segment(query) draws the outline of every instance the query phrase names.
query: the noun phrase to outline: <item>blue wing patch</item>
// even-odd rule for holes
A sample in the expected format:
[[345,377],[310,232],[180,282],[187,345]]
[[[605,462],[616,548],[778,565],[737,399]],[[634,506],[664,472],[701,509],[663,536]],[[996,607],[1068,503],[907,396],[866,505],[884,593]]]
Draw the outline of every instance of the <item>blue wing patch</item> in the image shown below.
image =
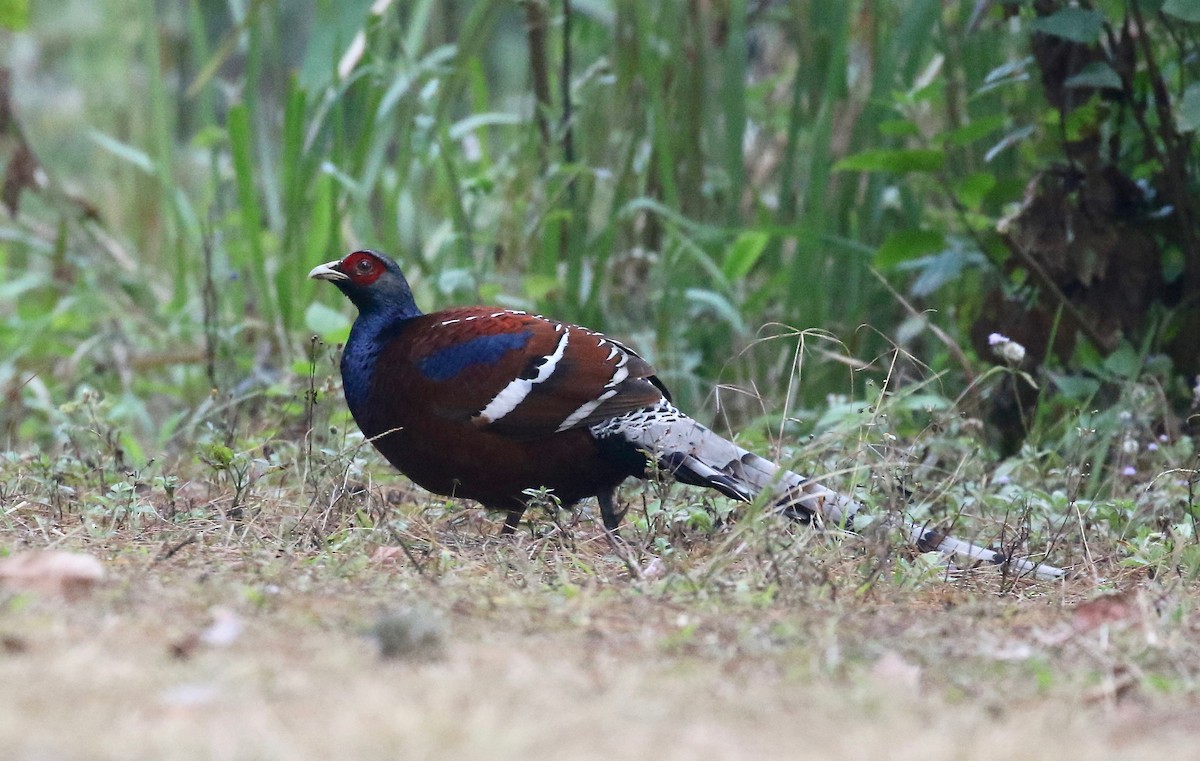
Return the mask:
[[419,361],[418,367],[422,374],[434,381],[443,381],[452,378],[468,367],[475,364],[492,364],[500,360],[507,352],[524,348],[533,335],[533,331],[527,330],[517,333],[506,333],[480,336],[439,350],[428,355]]

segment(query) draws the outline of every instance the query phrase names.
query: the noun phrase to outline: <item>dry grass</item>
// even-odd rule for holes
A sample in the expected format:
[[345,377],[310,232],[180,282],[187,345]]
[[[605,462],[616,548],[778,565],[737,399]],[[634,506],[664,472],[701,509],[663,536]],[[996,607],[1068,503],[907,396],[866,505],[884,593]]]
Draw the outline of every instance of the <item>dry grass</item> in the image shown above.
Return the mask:
[[[504,542],[479,511],[415,513],[380,551],[379,532],[346,533],[338,548],[285,540],[289,503],[275,496],[240,521],[159,522],[89,540],[76,528],[56,537],[20,529],[37,522],[9,511],[12,543],[85,551],[103,559],[110,575],[90,595],[74,598],[0,588],[0,746],[6,759],[310,758],[859,758],[1170,757],[1194,748],[1197,670],[1195,597],[1183,589],[1130,580],[1124,595],[1078,606],[1098,594],[1092,583],[1002,585],[991,571],[862,585],[868,558],[857,545],[740,526],[675,551],[641,580],[629,568],[650,568],[645,546],[618,556],[588,522]],[[382,657],[378,632],[388,639],[389,658]]]

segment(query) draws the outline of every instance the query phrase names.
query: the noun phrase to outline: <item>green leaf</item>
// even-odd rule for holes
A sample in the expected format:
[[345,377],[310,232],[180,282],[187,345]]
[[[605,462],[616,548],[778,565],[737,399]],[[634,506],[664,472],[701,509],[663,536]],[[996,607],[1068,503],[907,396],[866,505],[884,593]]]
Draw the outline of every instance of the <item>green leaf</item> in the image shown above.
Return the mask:
[[828,409],[823,413],[814,426],[814,431],[819,433],[835,428],[853,428],[867,423],[871,417],[871,403],[864,401],[855,400],[831,403]]
[[944,167],[944,155],[941,151],[926,149],[898,150],[880,149],[872,149],[846,157],[835,164],[834,171],[879,171],[900,174],[911,172],[938,172]]
[[[1100,111],[1102,101],[1099,94],[1093,94],[1088,101],[1069,111],[1062,120],[1062,130],[1067,140],[1076,141],[1086,139],[1090,136],[1095,134],[1101,120]],[[1053,120],[1058,121],[1060,117],[1054,116]]]
[[967,145],[1003,127],[1007,117],[1001,114],[976,119],[963,126],[945,133],[939,136],[939,142],[947,145],[960,146]]
[[1098,12],[1075,7],[1066,7],[1051,15],[1035,19],[1031,25],[1034,30],[1053,36],[1085,44],[1096,42],[1099,38],[1105,18]]
[[148,174],[155,174],[156,170],[154,162],[147,153],[98,131],[91,131],[87,134],[91,140],[105,150]]
[[1024,81],[1029,78],[1028,70],[1033,67],[1035,60],[1031,55],[1023,58],[1007,62],[993,69],[985,76],[984,85],[980,92],[986,91],[986,89],[1005,82],[1015,82]]
[[525,296],[534,302],[540,302],[544,300],[560,288],[559,278],[552,275],[533,273],[523,278],[523,285]]
[[1099,380],[1086,376],[1061,374],[1051,372],[1050,379],[1062,394],[1071,399],[1080,402],[1091,399],[1099,390],[1101,385]]
[[24,293],[47,284],[47,279],[37,272],[28,272],[7,282],[0,282],[0,302],[6,302],[15,300]]
[[946,244],[944,235],[938,231],[914,229],[916,230],[903,230],[892,233],[877,250],[874,257],[875,266],[881,269],[888,269],[902,262],[942,250]]
[[450,126],[448,136],[454,140],[460,140],[464,137],[482,128],[493,126],[510,126],[522,124],[522,118],[515,114],[500,112],[491,112],[472,115],[464,118]]
[[911,394],[902,394],[895,398],[893,402],[895,409],[919,412],[950,409],[954,405],[950,400],[937,394],[929,393],[913,393]]
[[319,92],[331,82],[336,72],[336,67],[357,34],[367,26],[371,7],[371,0],[342,0],[335,3],[316,3],[312,11],[315,17],[305,48],[305,53],[298,77],[301,86],[311,92]]
[[[263,229],[262,216],[256,184],[257,174],[253,159],[254,134],[248,106],[243,102],[232,106],[227,116],[227,124],[230,143],[230,150],[236,183],[238,206],[240,211],[243,236],[251,256],[250,262],[255,274],[255,286],[259,288],[263,297],[268,297],[265,259],[260,234]],[[236,267],[244,264],[244,260],[235,260]]]
[[[143,467],[147,461],[144,449],[136,437],[124,432],[120,432],[118,436],[125,455],[131,463],[137,463],[139,467]],[[135,400],[134,401],[140,404],[140,400]]]
[[16,31],[21,31],[27,26],[29,18],[29,0],[0,0],[0,28]]
[[1068,78],[1064,83],[1064,87],[1071,88],[1096,87],[1101,88],[1120,89],[1122,85],[1119,75],[1115,71],[1108,63],[1101,61],[1096,61],[1089,64],[1076,74]]
[[1142,362],[1140,357],[1130,344],[1124,342],[1104,360],[1103,367],[1110,375],[1122,379],[1131,380],[1135,379],[1140,371]]
[[1189,84],[1176,110],[1176,117],[1179,130],[1183,132],[1194,131],[1200,128],[1200,82]]
[[984,159],[985,163],[990,162],[998,155],[1008,148],[1030,137],[1035,132],[1035,125],[1030,124],[1013,130],[1005,135],[985,153]]
[[1166,0],[1161,9],[1163,13],[1171,15],[1184,21],[1196,23],[1200,22],[1200,4],[1193,0]]
[[305,312],[305,324],[308,329],[319,336],[328,343],[333,344],[345,343],[349,335],[351,324],[349,318],[342,313],[319,302],[312,302]]
[[223,444],[218,443],[214,443],[207,446],[200,454],[200,458],[216,470],[223,470],[228,468],[232,463],[235,457],[235,452],[229,447]]
[[965,178],[958,185],[955,194],[961,204],[967,209],[976,210],[982,205],[984,199],[995,187],[997,183],[996,177],[992,173],[986,172],[976,172]]
[[690,306],[689,310],[693,319],[700,317],[707,314],[719,318],[738,333],[743,334],[747,332],[745,324],[737,308],[722,295],[711,290],[698,288],[687,288],[684,295]]
[[920,273],[910,286],[910,292],[917,297],[929,296],[948,283],[959,279],[967,265],[979,262],[980,254],[953,248],[948,249],[913,261],[902,263],[901,269],[913,269]]
[[881,135],[898,137],[909,136],[915,136],[919,134],[919,130],[914,123],[906,119],[890,119],[879,123],[878,128]]
[[727,251],[722,266],[723,273],[729,281],[734,282],[743,278],[748,274],[765,250],[770,240],[770,235],[764,232],[754,231],[745,231],[740,234]]

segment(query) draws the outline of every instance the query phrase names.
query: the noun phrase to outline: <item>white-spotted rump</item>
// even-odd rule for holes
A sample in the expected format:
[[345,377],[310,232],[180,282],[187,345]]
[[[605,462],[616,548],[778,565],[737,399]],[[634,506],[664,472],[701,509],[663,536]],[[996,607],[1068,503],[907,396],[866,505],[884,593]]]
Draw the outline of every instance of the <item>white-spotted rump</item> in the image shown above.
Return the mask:
[[[681,412],[665,399],[653,407],[632,411],[592,425],[590,429],[596,438],[618,437],[651,454],[660,466],[681,482],[713,488],[734,499],[750,501],[766,491],[774,496],[774,510],[784,515],[821,524],[849,527],[860,506],[856,501],[779,466],[723,438]],[[903,526],[908,539],[921,548],[997,565],[1007,562],[1014,571],[1047,579],[1062,578],[1065,572],[1058,568],[1005,555],[908,522]]]

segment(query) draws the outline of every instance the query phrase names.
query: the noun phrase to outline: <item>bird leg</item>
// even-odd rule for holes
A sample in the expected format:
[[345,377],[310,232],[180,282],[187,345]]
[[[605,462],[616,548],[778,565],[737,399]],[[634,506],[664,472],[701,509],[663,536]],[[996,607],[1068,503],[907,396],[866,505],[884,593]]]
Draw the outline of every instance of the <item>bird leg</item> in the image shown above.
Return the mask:
[[596,496],[600,508],[603,521],[606,531],[615,532],[619,526],[625,514],[626,510],[617,510],[615,502],[615,488],[599,491]]
[[523,506],[514,508],[506,508],[508,511],[503,528],[501,530],[501,535],[512,535],[518,527],[526,507]]

